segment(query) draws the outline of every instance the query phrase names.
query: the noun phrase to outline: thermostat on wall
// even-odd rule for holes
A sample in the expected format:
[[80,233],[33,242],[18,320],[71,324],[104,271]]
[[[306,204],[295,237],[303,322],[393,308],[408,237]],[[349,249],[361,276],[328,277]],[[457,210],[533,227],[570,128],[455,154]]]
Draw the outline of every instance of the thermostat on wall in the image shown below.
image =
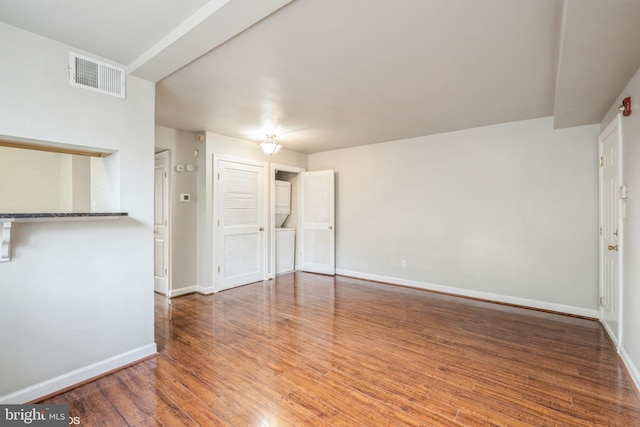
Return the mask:
[[180,193],[179,198],[180,201],[183,202],[190,202],[191,198],[190,199],[190,194],[186,193]]

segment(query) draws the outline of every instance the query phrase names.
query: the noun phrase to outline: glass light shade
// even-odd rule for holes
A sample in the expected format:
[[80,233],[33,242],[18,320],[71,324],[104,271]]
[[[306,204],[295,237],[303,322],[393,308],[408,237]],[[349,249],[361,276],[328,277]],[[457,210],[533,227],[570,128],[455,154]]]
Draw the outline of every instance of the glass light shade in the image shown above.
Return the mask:
[[280,150],[281,146],[275,139],[275,135],[269,134],[271,135],[267,135],[267,140],[259,144],[263,151],[270,156],[274,155],[275,154]]

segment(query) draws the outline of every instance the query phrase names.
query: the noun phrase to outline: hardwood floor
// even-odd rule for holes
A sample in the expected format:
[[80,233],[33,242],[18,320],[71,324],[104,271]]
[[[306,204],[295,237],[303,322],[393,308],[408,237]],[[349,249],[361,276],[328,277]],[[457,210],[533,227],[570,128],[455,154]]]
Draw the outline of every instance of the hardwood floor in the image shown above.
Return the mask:
[[213,296],[191,295],[167,301],[156,296],[156,335],[160,356],[117,372],[46,401],[46,403],[70,403],[70,416],[79,417],[83,426],[200,425],[266,426],[285,425],[350,426],[530,425],[535,426],[640,426],[640,402],[630,379],[598,322],[346,278],[297,273],[223,292]]

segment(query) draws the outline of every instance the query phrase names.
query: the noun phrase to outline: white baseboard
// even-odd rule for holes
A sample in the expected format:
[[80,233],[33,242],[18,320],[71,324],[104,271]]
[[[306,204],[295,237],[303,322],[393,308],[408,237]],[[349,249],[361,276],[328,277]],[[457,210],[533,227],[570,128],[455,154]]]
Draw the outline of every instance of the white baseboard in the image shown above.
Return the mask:
[[429,290],[450,294],[481,299],[496,302],[516,305],[538,309],[546,310],[598,319],[599,315],[598,310],[589,309],[521,298],[485,292],[428,283],[391,277],[345,270],[337,269],[336,273],[341,275],[404,286],[420,289]]
[[51,394],[118,368],[124,366],[153,355],[157,353],[157,348],[155,342],[109,358],[70,372],[64,374],[0,397],[0,404],[23,404]]
[[613,332],[607,323],[602,320],[604,319],[599,319],[600,323],[607,334],[615,350],[619,348],[619,343],[618,338]]
[[637,389],[640,390],[640,373],[630,357],[622,347],[620,353],[621,358],[631,376],[632,379]]
[[205,295],[213,294],[214,292],[214,288],[213,286],[205,287],[201,286],[197,286],[195,291]]
[[214,286],[206,287],[196,285],[177,289],[170,291],[170,298],[188,294],[193,293],[199,293],[207,295],[214,293]]
[[170,297],[171,298],[191,293],[197,292],[197,286],[191,286],[187,287],[176,289],[171,290],[169,298]]

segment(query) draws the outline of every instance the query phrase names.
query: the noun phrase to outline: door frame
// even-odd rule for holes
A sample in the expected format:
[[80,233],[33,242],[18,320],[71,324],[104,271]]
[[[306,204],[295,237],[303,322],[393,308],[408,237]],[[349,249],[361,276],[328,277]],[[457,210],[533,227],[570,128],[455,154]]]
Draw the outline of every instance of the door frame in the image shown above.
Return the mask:
[[[275,276],[276,253],[275,250],[275,189],[276,174],[278,171],[299,174],[307,171],[303,168],[271,163],[269,171],[269,192],[270,196],[268,212],[269,218],[268,226],[269,230],[268,234],[269,246],[269,265],[267,273],[267,278],[272,280]],[[297,222],[299,225],[300,213],[300,197],[298,197],[298,205],[296,208]],[[296,229],[295,242],[296,240],[296,255],[299,250],[298,240],[299,235]],[[300,180],[298,180],[295,191],[300,195]],[[298,255],[294,259],[299,260]],[[298,265],[294,264],[294,270]]]
[[[224,161],[237,163],[259,167],[263,168],[263,172],[267,172],[267,163],[251,159],[217,154],[213,153],[213,157],[212,192],[213,190],[212,205],[213,220],[212,223],[212,263],[211,269],[213,280],[213,287],[214,293],[220,292],[220,277],[218,271],[218,267],[221,261],[219,250],[219,245],[220,233],[217,224],[220,219],[219,205],[218,201],[219,189],[219,184],[218,175],[220,171],[219,162]],[[267,280],[268,267],[267,262],[267,238],[262,238],[262,265],[263,275],[262,280]],[[266,199],[268,185],[269,179],[263,179],[262,197]],[[268,207],[263,210],[262,224],[268,224]]]
[[[623,145],[622,116],[620,111],[599,135],[598,140],[598,157],[601,163],[603,157],[602,146],[602,142],[607,136],[613,132],[617,132],[618,166],[617,164],[618,192],[618,196],[615,201],[618,205],[618,269],[617,291],[618,303],[617,336],[610,330],[609,325],[605,322],[603,305],[601,302],[604,292],[604,279],[603,275],[604,269],[604,237],[600,230],[598,239],[599,245],[599,299],[598,303],[600,315],[600,321],[615,347],[617,352],[621,352],[622,344],[623,329],[624,285],[624,216],[625,202],[620,197],[620,188],[623,184]],[[599,203],[599,229],[602,230],[603,225],[602,221],[603,217],[604,204],[603,195],[603,167],[598,167]]]
[[[171,187],[172,182],[171,171],[172,173],[171,153],[171,149],[163,149],[154,153],[154,171],[155,169],[155,160],[159,157],[166,157],[167,166],[166,171],[166,186],[167,196],[165,201],[166,205],[167,234],[166,238],[167,250],[168,253],[166,261],[167,275],[167,288],[166,297],[171,299],[172,287],[172,211],[171,206],[172,202],[171,195],[172,194]],[[155,212],[154,214],[154,229],[155,227]],[[154,180],[154,194],[155,192],[155,178]],[[154,285],[154,293],[155,289],[155,282]],[[154,238],[155,236],[155,229],[154,231]]]

